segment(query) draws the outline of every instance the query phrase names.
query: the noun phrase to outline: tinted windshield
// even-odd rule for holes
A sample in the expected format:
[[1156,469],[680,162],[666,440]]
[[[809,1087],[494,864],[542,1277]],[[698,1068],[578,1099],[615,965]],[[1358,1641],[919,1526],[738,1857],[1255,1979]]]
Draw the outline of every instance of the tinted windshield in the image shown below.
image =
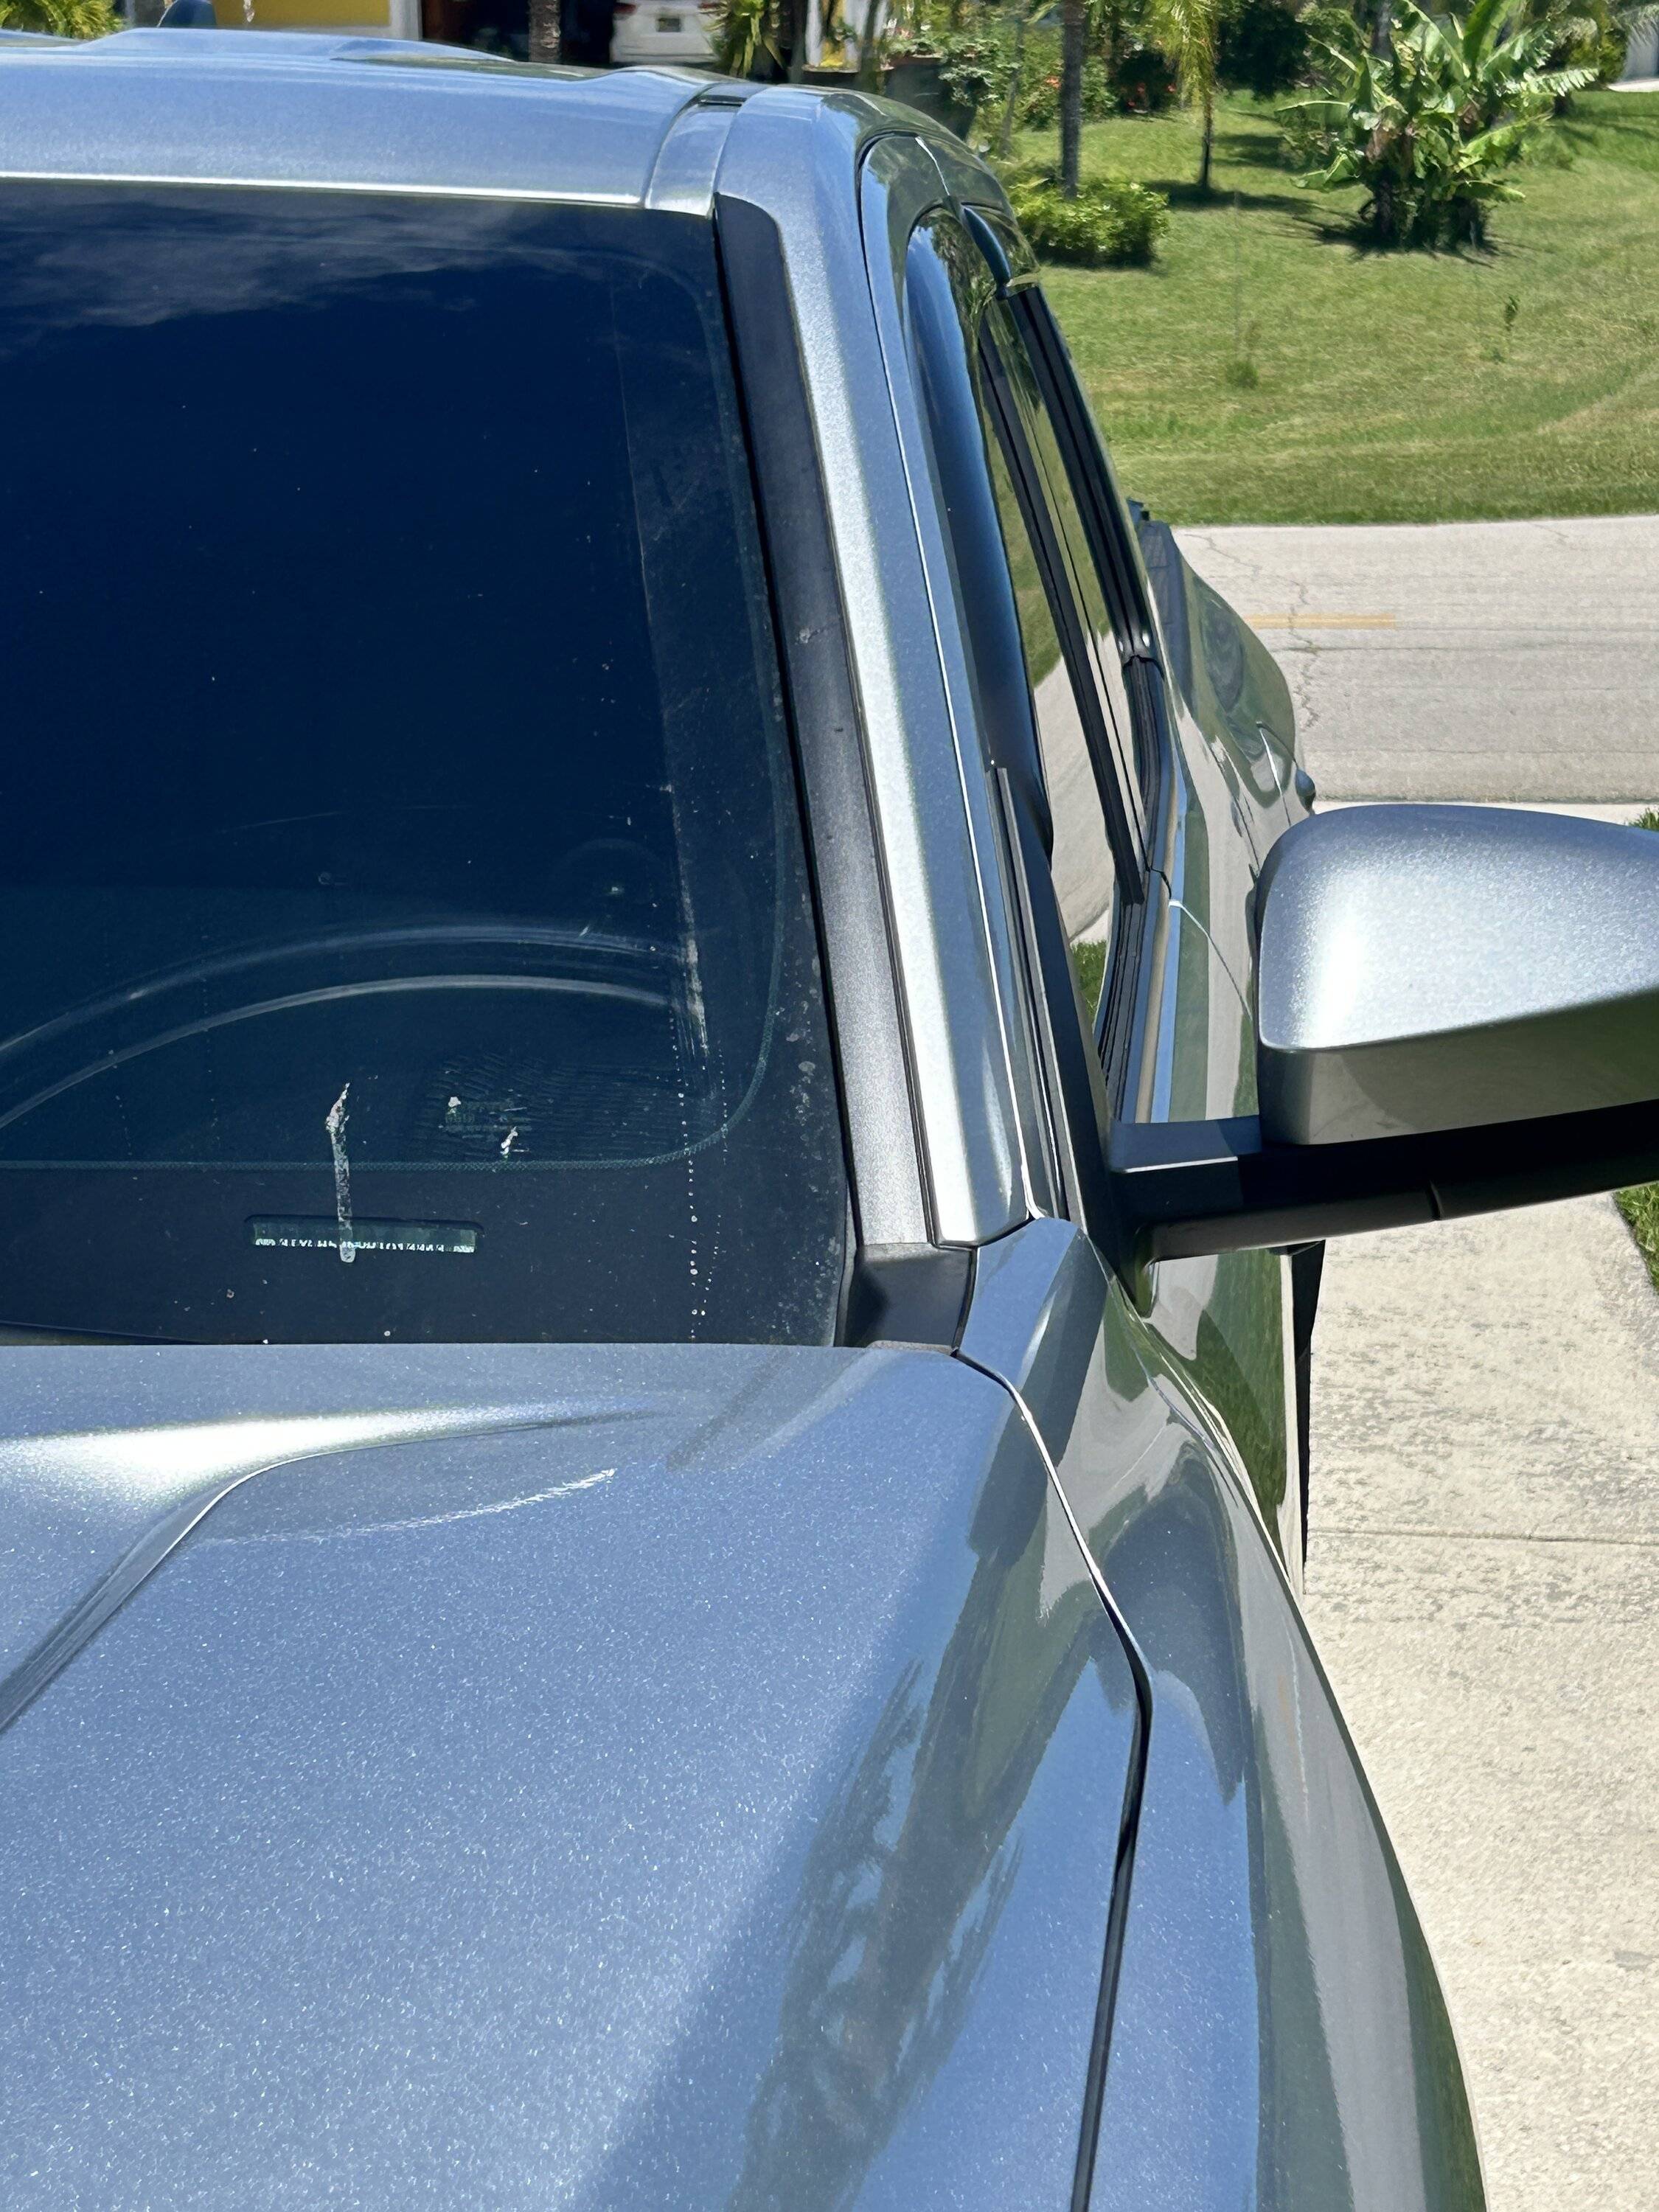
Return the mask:
[[848,1204],[805,868],[708,226],[672,216],[317,193],[9,185],[0,206],[0,489],[9,583],[0,608],[6,706],[0,757],[0,1321],[52,1329],[216,1340],[828,1338],[833,1331]]

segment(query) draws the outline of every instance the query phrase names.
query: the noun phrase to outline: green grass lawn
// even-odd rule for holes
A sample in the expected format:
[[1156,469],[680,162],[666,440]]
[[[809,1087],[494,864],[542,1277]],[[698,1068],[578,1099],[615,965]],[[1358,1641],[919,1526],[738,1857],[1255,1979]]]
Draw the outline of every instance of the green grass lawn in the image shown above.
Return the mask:
[[[1091,271],[1054,266],[1045,280],[1097,407],[1125,488],[1176,523],[1414,520],[1641,512],[1659,508],[1659,94],[1587,94],[1516,173],[1525,200],[1495,212],[1492,251],[1434,255],[1364,252],[1341,228],[1358,197],[1304,191],[1283,167],[1272,113],[1241,98],[1218,115],[1213,197],[1196,196],[1197,137],[1188,116],[1114,119],[1085,131],[1085,167],[1151,182],[1170,193],[1170,227],[1153,269]],[[1258,383],[1244,390],[1231,382],[1236,299]],[[1053,135],[1026,134],[1018,152],[1053,161]]]

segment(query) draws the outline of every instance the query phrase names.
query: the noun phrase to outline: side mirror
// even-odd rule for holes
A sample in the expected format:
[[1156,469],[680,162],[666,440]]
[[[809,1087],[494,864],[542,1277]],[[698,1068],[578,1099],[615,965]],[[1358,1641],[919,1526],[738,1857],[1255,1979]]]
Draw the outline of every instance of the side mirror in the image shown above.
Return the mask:
[[1120,1209],[1142,1257],[1171,1256],[1286,1243],[1581,1194],[1659,1176],[1659,836],[1561,817],[1473,806],[1363,806],[1313,818],[1287,833],[1271,853],[1258,887],[1257,1046],[1259,1118],[1200,1124],[1128,1125],[1113,1132],[1109,1157]]

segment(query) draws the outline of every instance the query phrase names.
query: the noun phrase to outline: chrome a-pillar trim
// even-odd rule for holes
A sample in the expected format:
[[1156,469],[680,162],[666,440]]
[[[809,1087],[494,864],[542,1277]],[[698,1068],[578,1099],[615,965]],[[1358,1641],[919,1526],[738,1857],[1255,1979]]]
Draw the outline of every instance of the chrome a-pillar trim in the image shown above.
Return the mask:
[[[1046,1164],[1024,1157],[1030,1146],[1018,1139],[1022,1119],[1029,1130],[1034,1123],[1040,1084],[1022,1019],[1013,923],[993,809],[987,755],[931,458],[921,395],[905,327],[904,271],[911,240],[919,224],[934,214],[957,221],[931,144],[894,136],[872,148],[860,167],[860,197],[872,297],[950,713],[957,765],[975,866],[982,925],[994,982],[1001,1065],[1007,1072],[1026,1212],[1052,1212],[1054,1201]],[[1017,1097],[1027,1103],[1024,1117],[1013,1103]]]

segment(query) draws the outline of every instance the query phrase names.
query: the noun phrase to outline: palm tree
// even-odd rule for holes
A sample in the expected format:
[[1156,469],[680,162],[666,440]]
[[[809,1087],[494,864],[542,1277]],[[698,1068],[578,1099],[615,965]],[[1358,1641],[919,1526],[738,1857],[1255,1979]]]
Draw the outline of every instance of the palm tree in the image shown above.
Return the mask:
[[1153,0],[1149,23],[1156,43],[1174,66],[1182,100],[1200,110],[1202,137],[1198,188],[1206,195],[1210,190],[1217,82],[1219,14],[1218,0]]
[[124,26],[106,0],[0,0],[0,28],[48,33],[56,37],[86,39],[100,37],[120,30]]
[[1063,197],[1075,198],[1079,182],[1084,66],[1086,49],[1087,0],[1063,0],[1062,21],[1061,79],[1060,94],[1060,182]]
[[561,9],[559,0],[528,0],[529,58],[532,62],[549,63],[558,61],[560,53]]

